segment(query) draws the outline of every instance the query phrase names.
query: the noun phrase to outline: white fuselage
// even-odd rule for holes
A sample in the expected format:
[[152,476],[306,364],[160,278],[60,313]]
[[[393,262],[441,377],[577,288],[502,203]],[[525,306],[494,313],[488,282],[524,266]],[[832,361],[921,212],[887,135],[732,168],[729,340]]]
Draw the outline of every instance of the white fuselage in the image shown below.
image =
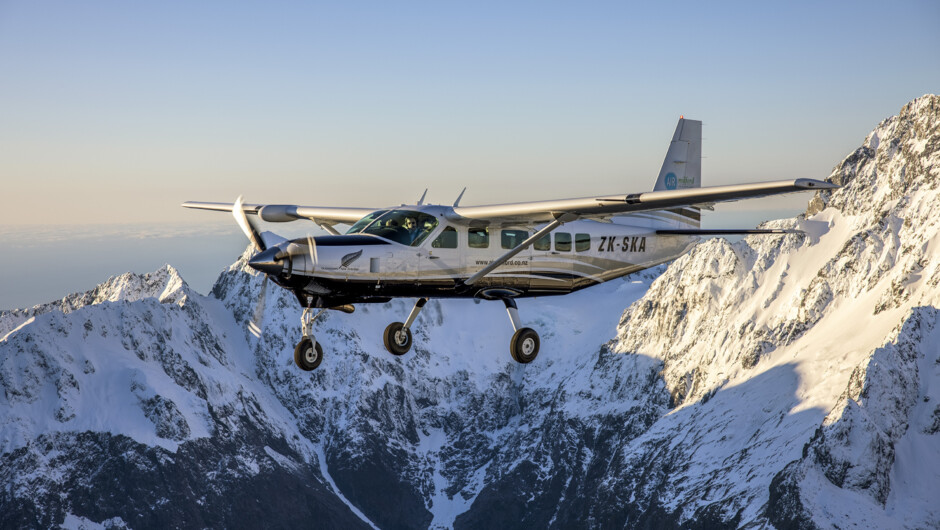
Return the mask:
[[582,220],[566,223],[544,238],[519,253],[467,289],[460,289],[461,282],[509,251],[538,230],[517,225],[487,226],[455,222],[448,219],[449,208],[426,206],[399,211],[421,211],[427,230],[415,244],[405,244],[370,232],[339,236],[315,237],[315,251],[311,252],[307,240],[295,240],[288,245],[290,260],[290,283],[311,295],[331,299],[358,301],[391,296],[440,297],[516,297],[563,294],[632,273],[674,259],[687,251],[699,238],[690,236],[656,235],[656,227]]

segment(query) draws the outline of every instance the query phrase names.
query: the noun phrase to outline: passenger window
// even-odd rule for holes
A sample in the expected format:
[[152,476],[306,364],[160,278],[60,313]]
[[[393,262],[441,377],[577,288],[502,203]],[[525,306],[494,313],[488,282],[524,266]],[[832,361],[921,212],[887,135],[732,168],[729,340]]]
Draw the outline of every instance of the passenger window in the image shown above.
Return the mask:
[[501,245],[503,249],[510,249],[514,248],[528,238],[528,232],[523,230],[502,230],[501,235]]
[[470,228],[468,231],[468,243],[470,248],[489,248],[489,239],[488,228],[483,228]]
[[575,249],[577,252],[581,252],[590,250],[590,234],[577,233],[575,236]]
[[571,251],[571,233],[555,233],[555,250],[558,251],[568,252]]
[[550,250],[551,244],[551,235],[545,235],[534,243],[534,249],[540,251],[546,251]]
[[437,238],[431,244],[432,248],[438,248],[453,249],[457,248],[457,233],[456,229],[448,225]]

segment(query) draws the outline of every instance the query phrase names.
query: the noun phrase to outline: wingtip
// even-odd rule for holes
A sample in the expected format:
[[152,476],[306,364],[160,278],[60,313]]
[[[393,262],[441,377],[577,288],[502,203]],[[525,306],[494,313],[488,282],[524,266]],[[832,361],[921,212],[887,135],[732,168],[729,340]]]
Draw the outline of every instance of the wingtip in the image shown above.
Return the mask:
[[836,184],[824,181],[812,179],[796,179],[796,185],[804,189],[837,189],[842,187]]

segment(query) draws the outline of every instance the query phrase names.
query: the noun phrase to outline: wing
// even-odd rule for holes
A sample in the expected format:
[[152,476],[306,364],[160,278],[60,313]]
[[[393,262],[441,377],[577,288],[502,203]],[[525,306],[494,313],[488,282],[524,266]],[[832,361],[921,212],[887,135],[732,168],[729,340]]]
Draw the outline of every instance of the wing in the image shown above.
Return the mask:
[[[288,205],[243,204],[244,211],[248,214],[258,215],[262,220],[270,222],[287,222],[302,219],[310,220],[322,225],[332,226],[339,223],[352,224],[376,209],[369,208],[319,207]],[[188,208],[231,212],[233,208],[233,203],[198,202],[184,202],[182,206]]]
[[456,206],[448,217],[452,222],[486,221],[504,224],[518,223],[523,224],[547,222],[564,216],[568,218],[602,219],[637,212],[684,206],[701,205],[804,191],[839,188],[839,186],[823,181],[808,179],[789,180],[647,192],[642,193],[555,200],[476,206]]

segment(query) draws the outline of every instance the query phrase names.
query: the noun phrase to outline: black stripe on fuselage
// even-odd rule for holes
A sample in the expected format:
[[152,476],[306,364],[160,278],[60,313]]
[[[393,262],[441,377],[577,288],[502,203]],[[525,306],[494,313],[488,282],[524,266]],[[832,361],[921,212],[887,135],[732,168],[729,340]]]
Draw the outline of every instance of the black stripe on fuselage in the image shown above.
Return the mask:
[[[350,300],[373,297],[421,297],[444,298],[475,298],[479,291],[497,288],[508,288],[520,293],[518,297],[523,298],[527,297],[565,294],[600,283],[597,279],[579,275],[554,272],[540,272],[533,275],[525,275],[514,281],[508,278],[490,277],[469,289],[458,289],[459,279],[420,280],[410,279],[383,280],[378,282],[373,280],[354,280],[317,278],[318,291],[322,297]],[[544,284],[548,277],[559,280],[557,284]],[[303,289],[309,285],[297,284],[289,287]]]

